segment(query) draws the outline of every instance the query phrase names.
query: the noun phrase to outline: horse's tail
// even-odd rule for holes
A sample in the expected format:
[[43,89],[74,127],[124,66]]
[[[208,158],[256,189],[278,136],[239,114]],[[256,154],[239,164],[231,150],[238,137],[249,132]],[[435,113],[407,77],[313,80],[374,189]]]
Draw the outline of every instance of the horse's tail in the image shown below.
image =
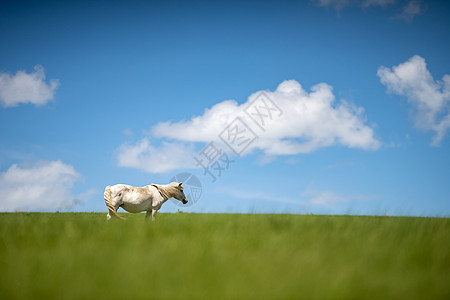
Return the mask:
[[107,208],[109,209],[110,214],[111,214],[121,220],[126,220],[126,219],[122,217],[117,213],[111,200],[111,190],[109,186],[105,187],[104,198]]

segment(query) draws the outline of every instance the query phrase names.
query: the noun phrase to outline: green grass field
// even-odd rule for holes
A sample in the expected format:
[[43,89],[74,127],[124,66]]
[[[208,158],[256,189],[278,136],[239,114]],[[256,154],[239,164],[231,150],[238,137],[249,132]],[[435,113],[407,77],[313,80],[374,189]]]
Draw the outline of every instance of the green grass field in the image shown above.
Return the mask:
[[105,222],[105,214],[91,213],[0,213],[0,299],[86,299],[90,298],[129,299],[158,298],[255,299],[335,299],[450,299],[450,219],[396,217],[215,214],[160,214],[156,222],[146,222],[143,214],[126,214],[127,221]]

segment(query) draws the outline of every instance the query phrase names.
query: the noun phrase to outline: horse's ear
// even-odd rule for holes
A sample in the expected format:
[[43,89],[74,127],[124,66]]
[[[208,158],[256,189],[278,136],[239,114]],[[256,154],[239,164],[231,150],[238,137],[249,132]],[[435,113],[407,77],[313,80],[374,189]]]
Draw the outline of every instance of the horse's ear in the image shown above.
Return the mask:
[[180,182],[178,186],[181,187],[182,186],[182,182]]

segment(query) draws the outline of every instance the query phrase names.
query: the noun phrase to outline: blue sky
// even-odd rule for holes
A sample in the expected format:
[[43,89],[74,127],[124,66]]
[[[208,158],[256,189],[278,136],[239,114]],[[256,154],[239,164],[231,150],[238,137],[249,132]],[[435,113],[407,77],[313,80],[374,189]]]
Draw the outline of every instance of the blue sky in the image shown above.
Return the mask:
[[[84,2],[4,1],[0,6],[0,191],[0,211],[107,211],[102,197],[104,186],[120,183],[142,186],[152,183],[168,183],[173,176],[185,172],[195,175],[202,184],[202,196],[193,206],[181,207],[168,202],[161,211],[260,213],[369,214],[448,216],[450,212],[450,133],[450,41],[450,4],[443,1],[362,0],[358,1],[316,1],[179,2],[109,1]],[[238,156],[218,137],[237,117],[255,133],[256,139]],[[210,142],[233,162],[219,174],[211,164],[209,169],[216,177],[215,183],[195,161]],[[280,109],[281,115],[271,116],[262,131],[244,110],[254,108],[262,93]]]

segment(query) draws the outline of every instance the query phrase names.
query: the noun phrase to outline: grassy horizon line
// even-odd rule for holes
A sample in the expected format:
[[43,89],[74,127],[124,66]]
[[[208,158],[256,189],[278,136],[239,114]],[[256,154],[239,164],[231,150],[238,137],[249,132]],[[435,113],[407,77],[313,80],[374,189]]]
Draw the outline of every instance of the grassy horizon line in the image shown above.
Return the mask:
[[[204,215],[208,214],[215,215],[275,215],[300,216],[337,216],[360,217],[387,217],[410,218],[430,218],[449,219],[450,215],[402,215],[380,214],[325,214],[303,213],[278,213],[274,212],[270,213],[248,212],[193,212],[180,211],[176,212],[158,212],[158,215],[163,214],[199,214]],[[0,214],[107,214],[107,211],[103,212],[99,211],[26,211],[4,212],[0,211]],[[122,210],[117,213],[124,215],[136,215],[145,214],[145,212],[137,213],[129,213]]]
[[125,214],[127,221],[106,221],[106,213],[64,212],[31,212],[27,213],[0,213],[0,286],[0,294],[6,299],[76,299],[99,298],[126,299],[168,298],[173,299],[293,299],[297,298],[318,299],[450,299],[450,218],[328,215],[160,213],[155,222],[145,219],[144,214]]

